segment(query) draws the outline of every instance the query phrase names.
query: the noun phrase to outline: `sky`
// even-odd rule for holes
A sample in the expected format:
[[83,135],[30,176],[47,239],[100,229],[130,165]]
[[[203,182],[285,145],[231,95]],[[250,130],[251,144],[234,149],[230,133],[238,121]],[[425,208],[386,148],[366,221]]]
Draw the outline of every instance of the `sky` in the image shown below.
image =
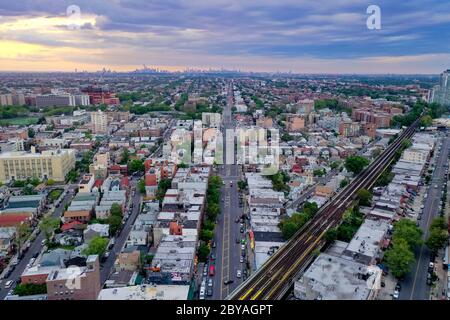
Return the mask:
[[[145,65],[173,71],[189,68],[276,72],[317,73],[361,73],[370,74],[391,73],[414,74],[437,74],[450,67],[450,0],[410,0],[406,1],[388,0],[142,0],[0,0],[0,71],[95,71],[105,68],[117,71],[132,71]],[[366,22],[373,12],[367,13],[369,5],[377,5],[380,9],[381,29],[369,29]]]

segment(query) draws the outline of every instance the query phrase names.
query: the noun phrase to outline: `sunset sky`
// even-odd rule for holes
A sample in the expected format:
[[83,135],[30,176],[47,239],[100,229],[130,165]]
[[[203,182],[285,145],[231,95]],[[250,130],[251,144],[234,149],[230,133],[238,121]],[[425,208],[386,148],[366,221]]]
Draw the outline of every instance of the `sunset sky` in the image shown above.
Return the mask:
[[[288,71],[308,73],[438,73],[450,67],[450,1],[434,0],[385,1],[343,0],[179,0],[108,0],[52,0],[28,0],[12,1],[0,0],[0,71],[71,71],[75,69],[92,71],[107,68],[118,71],[130,71],[145,65],[172,70],[182,70],[186,68],[220,68],[256,71]],[[367,7],[372,4],[380,6],[382,30],[370,30],[366,27]],[[79,18],[67,16],[66,9],[71,5],[77,5],[82,12]]]

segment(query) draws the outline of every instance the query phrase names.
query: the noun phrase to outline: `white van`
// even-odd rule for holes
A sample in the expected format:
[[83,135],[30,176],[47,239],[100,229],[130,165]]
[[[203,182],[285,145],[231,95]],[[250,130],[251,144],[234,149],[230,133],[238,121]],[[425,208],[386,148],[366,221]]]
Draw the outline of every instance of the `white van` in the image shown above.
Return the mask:
[[14,281],[10,280],[5,283],[5,288],[7,289],[11,287],[13,282]]

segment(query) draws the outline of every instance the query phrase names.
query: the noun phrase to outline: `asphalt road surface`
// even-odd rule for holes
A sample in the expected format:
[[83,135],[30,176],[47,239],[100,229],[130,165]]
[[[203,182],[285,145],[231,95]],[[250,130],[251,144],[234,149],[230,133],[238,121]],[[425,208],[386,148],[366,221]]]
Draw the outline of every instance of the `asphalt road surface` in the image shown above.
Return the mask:
[[[133,207],[132,212],[122,229],[120,233],[115,239],[115,243],[106,261],[101,264],[101,284],[103,285],[108,278],[112,270],[116,257],[121,251],[132,228],[132,226],[140,212],[141,195],[137,189],[134,196],[132,196],[131,201],[128,206],[133,202]],[[134,178],[130,181],[130,185],[132,188],[137,186],[138,179]]]
[[[424,202],[424,206],[422,219],[418,222],[424,234],[424,239],[428,238],[428,230],[433,218],[439,216],[438,209],[444,184],[447,180],[444,167],[448,160],[448,156],[450,143],[450,138],[444,137],[440,153],[438,154],[434,172],[429,185],[428,194]],[[430,261],[430,252],[424,243],[415,251],[416,262],[413,267],[411,273],[402,282],[402,288],[400,292],[399,299],[404,300],[429,300],[430,292],[430,287],[427,283],[428,266]]]
[[[241,239],[245,234],[240,232],[240,224],[234,221],[243,214],[243,208],[239,206],[239,195],[237,183],[240,179],[239,175],[239,167],[235,162],[235,150],[233,147],[234,154],[227,154],[227,149],[225,146],[224,151],[224,160],[226,164],[220,166],[219,173],[225,183],[221,190],[221,211],[216,228],[214,240],[217,246],[213,250],[214,255],[216,256],[215,265],[216,270],[213,279],[213,296],[207,298],[212,299],[223,299],[243,281],[242,278],[237,278],[237,270],[243,270],[245,265],[240,263],[241,249],[241,245],[236,242],[236,238]],[[228,91],[227,105],[223,114],[223,122],[224,146],[228,142],[234,144],[234,136],[226,136],[226,129],[233,129],[235,126],[232,119],[231,109],[233,105],[233,91],[231,85]],[[226,285],[223,282],[229,280],[233,280],[233,283]],[[227,164],[232,160],[233,164]]]
[[[4,300],[8,292],[12,292],[21,276],[30,260],[35,254],[39,254],[43,249],[42,242],[45,238],[44,234],[41,231],[36,238],[32,243],[30,247],[23,257],[15,267],[14,270],[9,277],[2,280],[0,287],[0,300]],[[52,217],[56,218],[60,218],[64,209],[65,205],[71,201],[74,195],[74,192],[68,192],[58,207],[53,211]],[[8,289],[5,288],[5,283],[10,280],[13,280],[13,285]],[[74,191],[77,187],[77,185],[70,185],[68,189]]]

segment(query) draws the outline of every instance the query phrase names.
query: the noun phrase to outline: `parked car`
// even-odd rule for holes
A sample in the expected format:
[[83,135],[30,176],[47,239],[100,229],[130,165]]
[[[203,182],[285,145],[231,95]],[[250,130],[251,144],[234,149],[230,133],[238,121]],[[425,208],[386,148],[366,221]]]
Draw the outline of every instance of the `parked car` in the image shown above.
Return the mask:
[[237,278],[241,278],[242,275],[241,270],[237,270]]
[[5,288],[8,289],[12,286],[13,282],[13,280],[10,280],[5,283]]
[[240,263],[243,263],[244,261],[244,257],[242,256],[240,256]]
[[207,296],[212,296],[213,294],[213,289],[212,288],[208,288],[207,291]]
[[393,299],[399,299],[399,293],[401,293],[397,290],[395,290],[393,295]]
[[240,228],[240,233],[244,233],[244,231],[245,231],[243,227]]
[[401,290],[401,286],[400,282],[397,282],[395,288],[396,291],[400,291]]
[[245,250],[246,249],[244,244],[241,244],[241,250]]
[[210,277],[210,279],[208,279],[208,287],[212,287],[213,285],[213,281]]

